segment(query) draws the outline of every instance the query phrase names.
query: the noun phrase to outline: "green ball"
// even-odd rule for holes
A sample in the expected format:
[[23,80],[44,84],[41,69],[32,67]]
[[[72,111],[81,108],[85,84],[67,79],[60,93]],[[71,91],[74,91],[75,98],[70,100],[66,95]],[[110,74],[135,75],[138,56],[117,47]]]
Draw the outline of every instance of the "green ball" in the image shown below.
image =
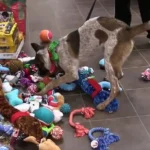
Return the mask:
[[38,89],[41,91],[43,88],[44,90],[45,84],[43,82],[39,82],[37,85]]

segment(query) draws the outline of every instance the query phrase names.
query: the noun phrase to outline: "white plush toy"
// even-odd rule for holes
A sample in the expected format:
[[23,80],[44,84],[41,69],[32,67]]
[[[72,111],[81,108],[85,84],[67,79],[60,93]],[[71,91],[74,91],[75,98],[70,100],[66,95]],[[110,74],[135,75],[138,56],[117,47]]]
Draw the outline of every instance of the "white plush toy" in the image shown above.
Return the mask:
[[13,88],[8,81],[5,80],[2,84],[2,88],[4,92],[4,93],[8,93],[8,92],[12,91]]
[[21,62],[26,63],[30,61],[35,59],[35,57],[25,57],[23,58],[18,58]]
[[3,76],[2,74],[2,78],[5,79],[10,83],[16,85],[19,79],[17,76],[4,74]]
[[29,111],[30,105],[26,103],[25,103],[15,106],[15,108],[22,112],[26,112]]

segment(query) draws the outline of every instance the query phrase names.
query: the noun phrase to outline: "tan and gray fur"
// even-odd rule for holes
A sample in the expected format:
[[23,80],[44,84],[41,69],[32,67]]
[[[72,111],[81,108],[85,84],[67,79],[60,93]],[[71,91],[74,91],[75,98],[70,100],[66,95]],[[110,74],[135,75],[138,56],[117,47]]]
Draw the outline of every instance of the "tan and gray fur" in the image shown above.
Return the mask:
[[[98,55],[95,50],[95,49],[99,47],[103,44],[104,48],[104,56],[105,62],[106,78],[110,81],[111,85],[111,91],[110,95],[106,101],[98,105],[97,107],[99,110],[103,110],[117,95],[119,91],[119,85],[118,80],[123,77],[122,67],[124,63],[133,50],[134,43],[132,39],[137,35],[149,29],[150,29],[150,24],[149,22],[139,25],[132,27],[130,27],[126,24],[120,21],[113,18],[105,17],[96,17],[87,21],[80,27],[78,29],[63,37],[59,39],[60,44],[57,48],[57,52],[59,56],[59,64],[61,68],[65,71],[65,75],[56,79],[52,81],[40,92],[38,94],[42,95],[46,93],[51,89],[58,87],[61,83],[68,83],[73,81],[78,80],[78,71],[81,61],[89,59],[92,52]],[[32,46],[36,52],[35,62],[37,63],[40,72],[44,74],[48,73],[51,65],[48,55],[48,48],[37,44],[32,42]]]

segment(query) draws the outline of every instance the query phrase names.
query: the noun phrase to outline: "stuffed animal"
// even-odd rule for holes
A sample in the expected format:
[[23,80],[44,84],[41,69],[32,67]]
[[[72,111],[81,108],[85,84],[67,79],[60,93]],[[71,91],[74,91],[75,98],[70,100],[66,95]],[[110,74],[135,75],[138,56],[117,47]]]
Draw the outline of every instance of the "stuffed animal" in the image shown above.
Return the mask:
[[6,93],[5,95],[7,99],[8,100],[10,105],[13,106],[19,105],[23,103],[23,100],[22,99],[18,97],[19,93],[19,90],[18,89],[14,89],[11,91]]
[[13,85],[17,85],[17,83],[19,79],[17,76],[4,74],[1,76],[4,81],[6,79],[9,83]]
[[44,138],[43,137],[43,133],[41,127],[42,129],[41,123],[35,118],[30,116],[29,113],[25,112],[21,112],[9,104],[5,98],[2,88],[2,83],[0,79],[0,82],[0,111],[1,115],[13,124],[14,128],[20,129],[23,132],[27,135],[31,135],[37,138],[38,139]]
[[2,84],[2,88],[5,94],[6,93],[11,92],[13,88],[8,81],[5,80]]
[[30,136],[26,138],[22,141],[29,142],[31,142],[37,145],[38,145],[39,149],[40,150],[60,150],[60,148],[51,140],[49,139],[45,140],[47,139],[43,139],[41,143],[39,143],[37,142],[35,137],[31,136]]
[[4,65],[9,68],[11,74],[15,74],[16,72],[23,69],[23,63],[19,60],[15,59],[11,59],[13,60],[6,60],[4,61]]
[[53,111],[52,111],[49,109],[45,107],[40,107],[40,108],[33,111],[34,116],[35,114],[35,118],[36,118],[41,122],[46,125],[50,125],[54,120],[54,116]]
[[0,73],[8,73],[10,71],[9,68],[5,67],[1,65],[0,66]]
[[35,59],[35,57],[30,57],[26,56],[28,57],[19,58],[17,59],[24,63],[28,63],[30,61]]

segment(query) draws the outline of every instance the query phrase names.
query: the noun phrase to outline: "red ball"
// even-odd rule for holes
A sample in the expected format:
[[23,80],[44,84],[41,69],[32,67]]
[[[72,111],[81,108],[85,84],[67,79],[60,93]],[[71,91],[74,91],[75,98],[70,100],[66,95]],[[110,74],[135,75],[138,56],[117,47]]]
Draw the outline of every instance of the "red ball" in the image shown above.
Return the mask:
[[40,38],[42,42],[50,42],[52,38],[52,36],[53,36],[51,31],[47,30],[42,30],[40,33]]

